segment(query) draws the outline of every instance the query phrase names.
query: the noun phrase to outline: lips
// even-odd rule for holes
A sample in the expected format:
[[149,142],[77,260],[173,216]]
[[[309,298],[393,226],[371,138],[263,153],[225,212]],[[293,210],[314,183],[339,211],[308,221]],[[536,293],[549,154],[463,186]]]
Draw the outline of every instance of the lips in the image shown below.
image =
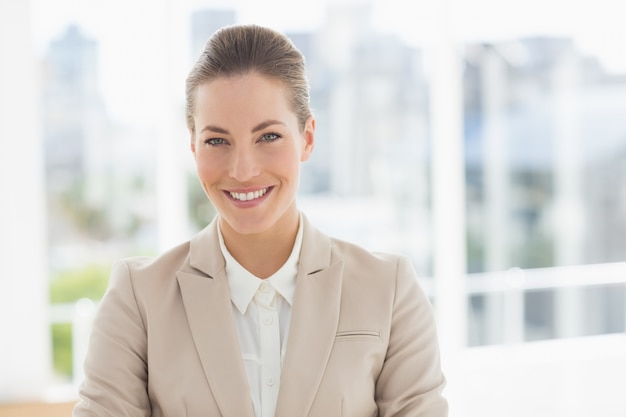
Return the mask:
[[264,196],[272,187],[268,187],[257,190],[245,192],[235,192],[229,191],[228,193],[230,197],[236,200],[244,202],[253,200],[258,199]]

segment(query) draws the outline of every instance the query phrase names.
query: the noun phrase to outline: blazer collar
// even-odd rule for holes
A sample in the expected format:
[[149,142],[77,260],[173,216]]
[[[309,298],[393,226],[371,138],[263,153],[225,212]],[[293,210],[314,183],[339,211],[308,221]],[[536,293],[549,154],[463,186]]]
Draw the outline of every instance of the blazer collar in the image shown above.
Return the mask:
[[329,359],[338,326],[343,272],[343,261],[332,259],[331,242],[329,237],[317,229],[305,217],[303,242],[298,273],[296,281],[296,288],[285,357],[281,373],[281,381],[275,416],[281,417],[304,416],[308,414],[320,384]]
[[313,226],[306,216],[303,213],[302,218],[304,223],[302,248],[299,263],[299,267],[300,275],[310,275],[329,267],[331,263],[331,242],[328,236]]
[[209,225],[193,237],[190,242],[190,247],[189,264],[192,268],[212,277],[223,273],[226,263],[220,249],[219,243],[218,226],[219,216],[216,216],[209,224]]
[[[193,268],[204,273],[210,277],[221,274],[225,267],[225,261],[219,248],[219,240],[217,223],[220,216],[216,216],[207,227],[193,237],[190,242],[190,254],[189,265]],[[331,246],[329,237],[314,227],[305,215],[302,215],[303,225],[303,239],[301,252],[299,262],[299,269],[307,275],[325,269],[330,265],[331,259]]]
[[235,321],[232,312],[230,293],[225,271],[225,262],[219,246],[216,218],[203,230],[191,239],[189,253],[189,264],[178,271],[177,275],[182,297],[193,339],[212,394],[222,415],[226,417],[255,417],[251,400],[246,401],[241,399],[249,398],[249,387],[242,361]]

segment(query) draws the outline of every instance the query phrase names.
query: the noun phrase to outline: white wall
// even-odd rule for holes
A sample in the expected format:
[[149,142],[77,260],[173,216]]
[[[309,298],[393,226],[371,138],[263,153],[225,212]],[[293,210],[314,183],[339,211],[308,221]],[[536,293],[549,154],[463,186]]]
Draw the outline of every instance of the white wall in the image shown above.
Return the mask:
[[0,1],[0,260],[0,401],[27,400],[42,394],[50,379],[50,334],[47,317],[47,273],[42,151],[37,94],[37,74],[30,36],[29,1]]

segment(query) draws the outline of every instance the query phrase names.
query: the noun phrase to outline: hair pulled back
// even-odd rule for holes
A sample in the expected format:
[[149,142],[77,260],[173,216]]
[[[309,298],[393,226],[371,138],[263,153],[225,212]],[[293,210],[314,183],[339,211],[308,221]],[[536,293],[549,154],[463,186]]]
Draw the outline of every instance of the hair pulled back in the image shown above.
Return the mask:
[[309,87],[303,55],[286,35],[271,29],[256,25],[234,25],[219,29],[209,38],[202,53],[188,75],[186,82],[186,118],[188,127],[193,134],[194,130],[195,94],[198,86],[221,77],[231,77],[254,73],[280,81],[284,85],[291,108],[297,116],[300,129],[304,129],[305,123],[311,114],[309,91]]

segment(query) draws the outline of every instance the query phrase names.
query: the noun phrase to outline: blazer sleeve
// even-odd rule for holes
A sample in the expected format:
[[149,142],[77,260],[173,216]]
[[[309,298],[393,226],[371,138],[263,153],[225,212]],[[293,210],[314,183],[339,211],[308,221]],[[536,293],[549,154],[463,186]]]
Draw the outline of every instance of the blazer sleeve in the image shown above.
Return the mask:
[[152,412],[147,392],[147,348],[146,327],[136,300],[127,262],[121,261],[114,265],[111,275],[109,287],[101,302],[94,319],[87,356],[84,364],[85,378],[80,387],[79,400],[73,411],[73,417],[147,417]]
[[376,383],[376,397],[380,417],[444,417],[448,415],[448,404],[442,393],[446,381],[441,369],[439,348],[433,309],[429,301],[419,286],[415,272],[408,258],[402,256],[398,262],[396,280],[395,296],[388,348],[382,370]]

